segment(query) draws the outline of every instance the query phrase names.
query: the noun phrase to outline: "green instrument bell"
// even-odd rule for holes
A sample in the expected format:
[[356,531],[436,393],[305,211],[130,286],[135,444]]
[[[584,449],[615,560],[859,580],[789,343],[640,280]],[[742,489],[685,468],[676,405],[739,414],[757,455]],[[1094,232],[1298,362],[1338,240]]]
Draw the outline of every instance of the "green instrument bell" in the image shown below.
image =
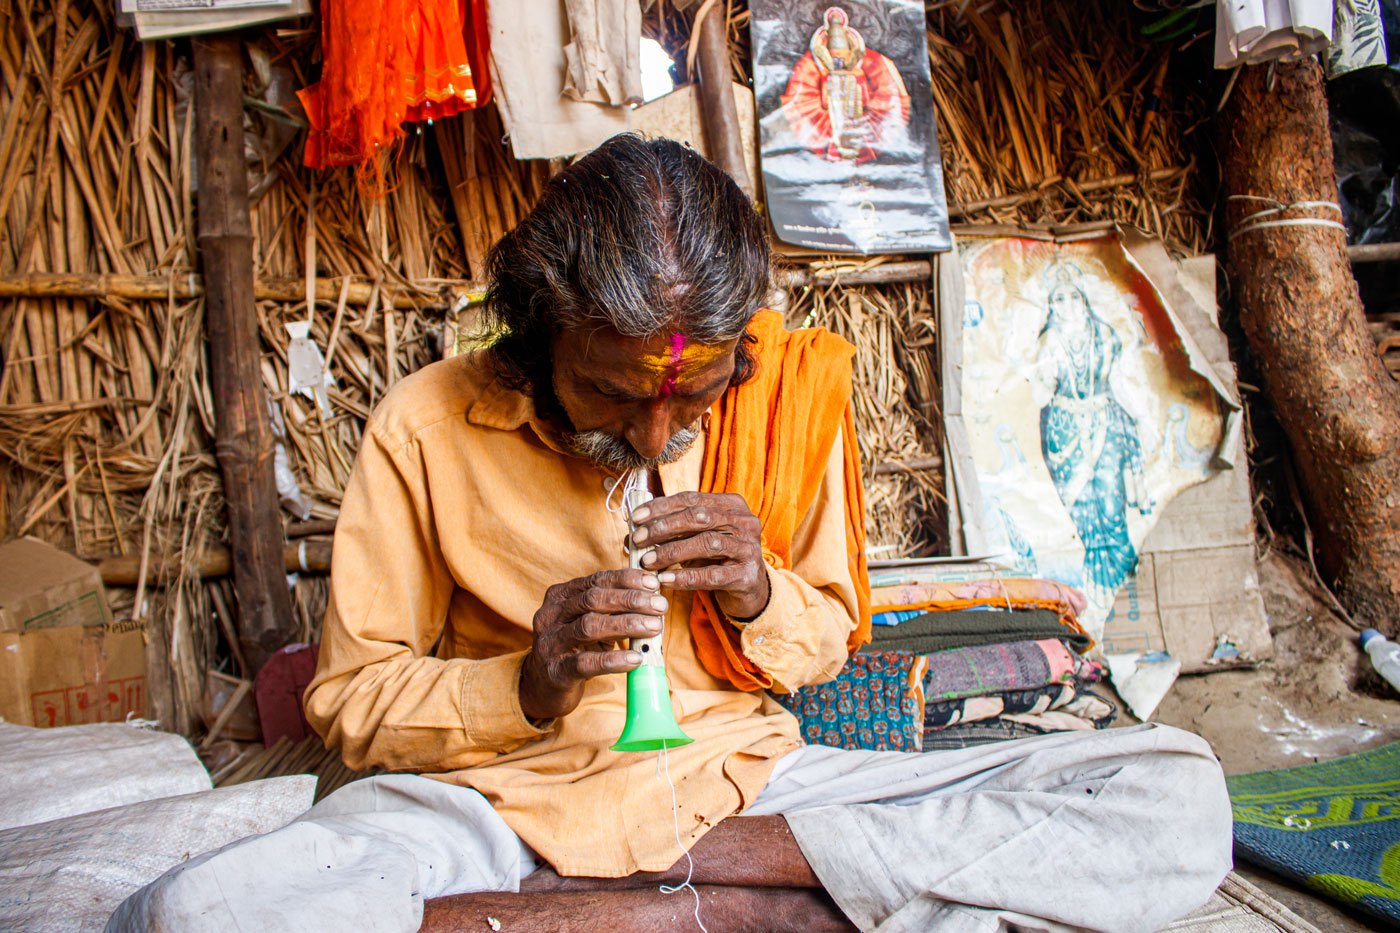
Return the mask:
[[627,674],[627,710],[625,726],[619,739],[611,748],[615,751],[632,752],[657,750],[689,744],[694,740],[686,735],[677,724],[671,704],[668,679],[663,665],[644,663]]

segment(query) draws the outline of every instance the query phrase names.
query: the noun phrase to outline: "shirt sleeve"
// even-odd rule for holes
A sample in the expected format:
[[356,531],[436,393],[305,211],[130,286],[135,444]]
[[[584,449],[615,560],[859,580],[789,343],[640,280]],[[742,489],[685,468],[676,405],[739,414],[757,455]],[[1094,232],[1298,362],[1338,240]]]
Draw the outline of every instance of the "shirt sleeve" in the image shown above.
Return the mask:
[[316,674],[304,697],[307,720],[329,746],[339,748],[348,767],[441,771],[471,767],[544,734],[526,719],[519,706],[519,677],[525,651],[480,660],[435,658],[431,653],[443,629],[455,583],[439,546],[420,452],[415,442],[395,444],[372,426],[367,429],[342,503],[334,543],[330,590]]
[[744,654],[772,678],[774,692],[788,693],[807,685],[833,680],[848,661],[847,638],[856,625],[858,604],[847,557],[843,441],[838,433],[827,463],[823,481],[812,506],[794,534],[791,570],[766,566],[770,583],[770,600],[760,615],[742,625],[741,643]]

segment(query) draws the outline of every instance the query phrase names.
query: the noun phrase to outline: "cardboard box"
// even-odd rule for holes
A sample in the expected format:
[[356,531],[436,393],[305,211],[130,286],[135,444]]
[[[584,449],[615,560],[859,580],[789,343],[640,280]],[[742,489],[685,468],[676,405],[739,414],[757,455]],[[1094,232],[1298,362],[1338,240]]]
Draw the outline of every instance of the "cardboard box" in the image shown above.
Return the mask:
[[[1105,628],[1104,649],[1108,654],[1165,651],[1181,662],[1183,674],[1254,664],[1273,655],[1273,645],[1259,583],[1254,545],[1255,531],[1251,490],[1242,438],[1236,437],[1230,454],[1235,465],[1174,498],[1142,546],[1137,571],[1126,580]],[[1202,255],[1181,262],[1177,281],[1190,296],[1177,298],[1173,306],[1212,366],[1234,378],[1224,335],[1218,329],[1215,296],[1215,259]]]
[[114,624],[101,579],[96,568],[37,539],[23,538],[0,546],[0,719],[16,724],[45,727],[123,720],[130,713],[144,717],[147,706],[145,643],[140,625],[131,623]]

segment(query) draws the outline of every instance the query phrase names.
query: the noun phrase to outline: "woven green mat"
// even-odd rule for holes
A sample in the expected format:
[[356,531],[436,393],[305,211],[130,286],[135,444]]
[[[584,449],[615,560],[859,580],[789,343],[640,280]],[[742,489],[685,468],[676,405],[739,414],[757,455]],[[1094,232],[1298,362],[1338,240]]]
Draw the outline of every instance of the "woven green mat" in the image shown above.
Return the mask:
[[1286,769],[1233,776],[1227,779],[1235,821],[1234,836],[1236,853],[1332,898],[1394,923],[1400,922],[1400,743],[1395,743],[1331,761]]

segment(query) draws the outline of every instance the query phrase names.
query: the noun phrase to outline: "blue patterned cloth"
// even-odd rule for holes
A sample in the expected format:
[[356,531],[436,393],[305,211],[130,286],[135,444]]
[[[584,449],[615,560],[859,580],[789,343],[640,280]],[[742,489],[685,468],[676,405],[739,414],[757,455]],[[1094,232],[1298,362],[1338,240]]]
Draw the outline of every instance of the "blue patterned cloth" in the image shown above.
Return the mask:
[[839,748],[884,751],[918,751],[922,742],[924,706],[921,682],[926,659],[911,653],[895,651],[861,651],[852,656],[846,667],[833,682],[804,688],[792,694],[773,694],[775,699],[798,718],[803,738],[808,744],[825,745]]
[[872,614],[872,625],[893,626],[925,614],[927,610],[899,610]]

